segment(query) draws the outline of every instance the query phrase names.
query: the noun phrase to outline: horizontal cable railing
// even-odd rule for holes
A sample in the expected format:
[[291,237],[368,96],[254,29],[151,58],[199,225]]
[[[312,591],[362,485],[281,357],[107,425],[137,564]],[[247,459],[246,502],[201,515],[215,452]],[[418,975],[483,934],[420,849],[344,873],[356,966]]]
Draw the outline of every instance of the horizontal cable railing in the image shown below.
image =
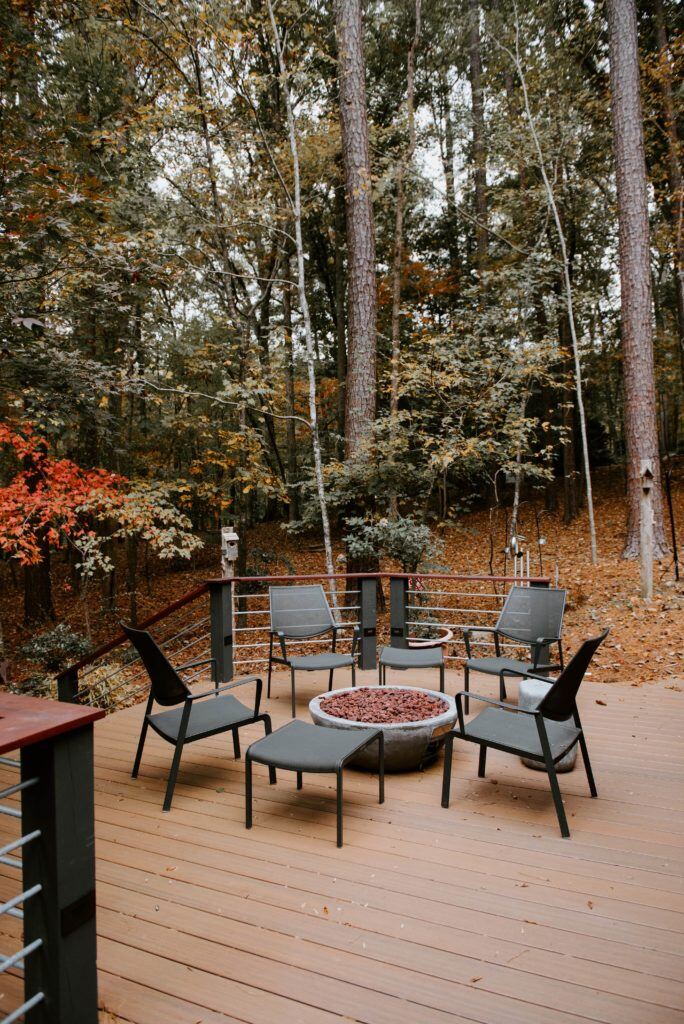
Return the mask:
[[[399,646],[423,646],[443,644],[446,659],[458,665],[466,657],[462,630],[494,625],[511,584],[549,586],[549,580],[542,577],[436,573],[398,573],[381,572],[362,574],[315,574],[284,576],[228,577],[208,581],[141,622],[138,628],[148,628],[174,665],[212,655],[214,679],[227,682],[236,673],[262,672],[267,668],[271,643],[269,587],[321,584],[338,627],[337,648],[342,654],[350,652],[355,631],[359,633],[358,664],[361,669],[375,668],[378,643]],[[122,634],[59,674],[59,698],[115,711],[136,701],[149,691],[149,679],[140,658]],[[331,645],[330,632],[306,637],[288,637],[287,650],[295,656],[319,651]],[[491,635],[473,633],[471,643],[485,654],[495,649]],[[513,643],[503,642],[508,651],[518,650]],[[311,634],[316,633],[316,622],[311,622]]]

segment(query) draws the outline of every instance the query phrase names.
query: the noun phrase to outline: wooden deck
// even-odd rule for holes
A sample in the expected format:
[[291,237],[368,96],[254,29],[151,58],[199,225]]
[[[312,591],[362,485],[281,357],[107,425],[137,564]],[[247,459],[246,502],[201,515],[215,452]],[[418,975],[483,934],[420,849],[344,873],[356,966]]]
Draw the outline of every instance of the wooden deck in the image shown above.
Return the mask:
[[[568,1024],[587,1020],[631,1024],[684,1021],[684,791],[683,694],[663,686],[601,686],[585,684],[581,706],[600,796],[590,801],[582,768],[560,778],[573,838],[560,839],[545,776],[526,769],[511,756],[490,751],[487,780],[476,779],[477,747],[456,747],[451,809],[440,808],[441,763],[422,773],[388,777],[386,804],[378,806],[376,781],[356,771],[346,774],[344,849],[336,849],[333,779],[309,776],[298,794],[293,777],[281,772],[277,787],[268,787],[266,770],[255,766],[255,823],[251,833],[244,829],[243,761],[233,761],[230,737],[219,737],[186,747],[172,812],[162,815],[161,804],[171,748],[151,736],[137,782],[129,774],[143,707],[121,711],[96,725],[96,794],[101,1022],[141,1024],[325,1024],[352,1020],[368,1024],[443,1024],[459,1021],[505,1024]],[[277,726],[288,719],[287,687],[282,682],[280,698],[266,702]],[[311,675],[301,677],[300,717],[306,717],[306,701],[324,686]],[[0,978],[0,1015],[18,995],[18,981]],[[2,892],[10,892],[6,869],[0,868]],[[492,692],[492,681],[483,680],[480,692]]]

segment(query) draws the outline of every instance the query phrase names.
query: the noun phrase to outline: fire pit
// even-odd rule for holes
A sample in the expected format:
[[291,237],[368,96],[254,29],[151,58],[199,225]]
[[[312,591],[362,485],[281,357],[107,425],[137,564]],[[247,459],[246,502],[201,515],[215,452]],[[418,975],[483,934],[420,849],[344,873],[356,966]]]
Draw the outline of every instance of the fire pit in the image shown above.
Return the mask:
[[[388,686],[348,688],[316,697],[308,704],[313,721],[320,726],[341,729],[357,729],[373,725],[383,730],[385,745],[385,768],[389,771],[402,771],[414,769],[431,761],[437,756],[445,735],[457,719],[454,697],[423,688]],[[377,753],[372,749],[362,752],[353,763],[359,767],[373,770],[377,768]]]

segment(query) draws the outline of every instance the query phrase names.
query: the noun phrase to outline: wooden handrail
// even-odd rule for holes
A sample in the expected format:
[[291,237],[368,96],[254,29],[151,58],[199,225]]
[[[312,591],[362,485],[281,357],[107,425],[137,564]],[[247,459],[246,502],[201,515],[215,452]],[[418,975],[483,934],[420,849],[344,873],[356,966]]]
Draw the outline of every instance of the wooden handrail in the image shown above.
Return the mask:
[[[163,608],[136,625],[136,628],[145,629],[188,604],[208,591],[209,587],[208,583],[204,582],[199,586]],[[58,678],[71,672],[78,671],[94,661],[127,642],[128,638],[122,633],[117,636],[59,673]]]
[[105,712],[99,709],[87,708],[24,695],[0,693],[0,754],[22,748],[85,726],[104,716]]
[[484,581],[517,583],[524,582],[543,584],[550,583],[550,577],[522,576],[498,576],[486,574],[456,574],[416,572],[412,573],[392,572],[364,572],[360,571],[353,573],[340,573],[332,574],[324,573],[301,575],[283,575],[215,578],[207,582],[214,583],[231,582],[236,583],[253,582],[274,582],[279,581],[300,582],[309,580],[328,579],[358,579],[362,578],[389,579],[393,578],[414,579],[436,579],[470,581]]

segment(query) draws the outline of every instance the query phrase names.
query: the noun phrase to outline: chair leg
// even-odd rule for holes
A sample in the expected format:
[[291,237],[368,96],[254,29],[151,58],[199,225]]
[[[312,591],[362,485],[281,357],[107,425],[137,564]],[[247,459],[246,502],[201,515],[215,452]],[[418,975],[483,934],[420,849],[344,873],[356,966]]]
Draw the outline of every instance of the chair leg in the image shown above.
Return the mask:
[[[272,725],[270,715],[264,715],[263,718],[265,730],[265,735],[271,734],[272,730]],[[276,771],[275,766],[269,765],[269,783],[272,785],[276,783]]]
[[296,776],[296,786],[297,790],[301,790],[303,783],[303,774],[301,771],[297,771]]
[[245,760],[245,822],[247,830],[252,828],[252,760],[248,753]]
[[343,847],[343,783],[342,779],[343,773],[341,767],[337,772],[337,848]]
[[555,768],[549,757],[546,761],[546,768],[549,779],[553,798],[560,828],[561,834],[563,838],[570,838],[570,833]]
[[382,671],[383,667],[381,662],[379,662],[378,665],[378,686],[382,686]]
[[453,746],[453,734],[449,733],[446,738],[445,743],[443,777],[442,798],[441,805],[445,808],[449,808]]
[[296,716],[296,711],[295,688],[295,670],[291,668],[291,713],[293,720]]
[[[468,666],[464,666],[464,689],[467,695],[470,689],[469,676],[469,670]],[[469,697],[466,695],[464,702],[464,714],[467,715],[469,714]]]
[[478,777],[483,778],[485,777],[486,762],[487,754],[487,747],[484,743],[480,747],[478,770]]
[[356,686],[356,665],[354,661],[352,663],[351,669],[352,687],[355,688]]
[[167,786],[163,807],[163,811],[167,812],[170,810],[178,772],[182,753],[183,742],[176,744]]
[[267,696],[270,700],[271,694],[272,661],[273,645],[273,636],[270,637],[269,654],[268,670],[267,683]]
[[579,738],[579,742],[586,773],[591,795],[592,798],[597,797],[597,790],[589,757],[586,740],[582,731]]
[[329,676],[328,689],[329,693],[332,689],[333,683],[333,675],[334,671],[332,668],[329,672]]
[[234,754],[236,760],[241,758],[241,754],[239,732],[236,727],[232,732],[233,736],[233,740]]
[[506,701],[507,697],[505,682],[503,673],[501,673],[499,677],[500,684],[499,691],[499,701]]
[[443,693],[445,692],[445,670],[444,661],[440,666],[440,692]]
[[133,778],[137,778],[148,728],[148,723],[146,718],[143,723],[138,746],[131,775]]

